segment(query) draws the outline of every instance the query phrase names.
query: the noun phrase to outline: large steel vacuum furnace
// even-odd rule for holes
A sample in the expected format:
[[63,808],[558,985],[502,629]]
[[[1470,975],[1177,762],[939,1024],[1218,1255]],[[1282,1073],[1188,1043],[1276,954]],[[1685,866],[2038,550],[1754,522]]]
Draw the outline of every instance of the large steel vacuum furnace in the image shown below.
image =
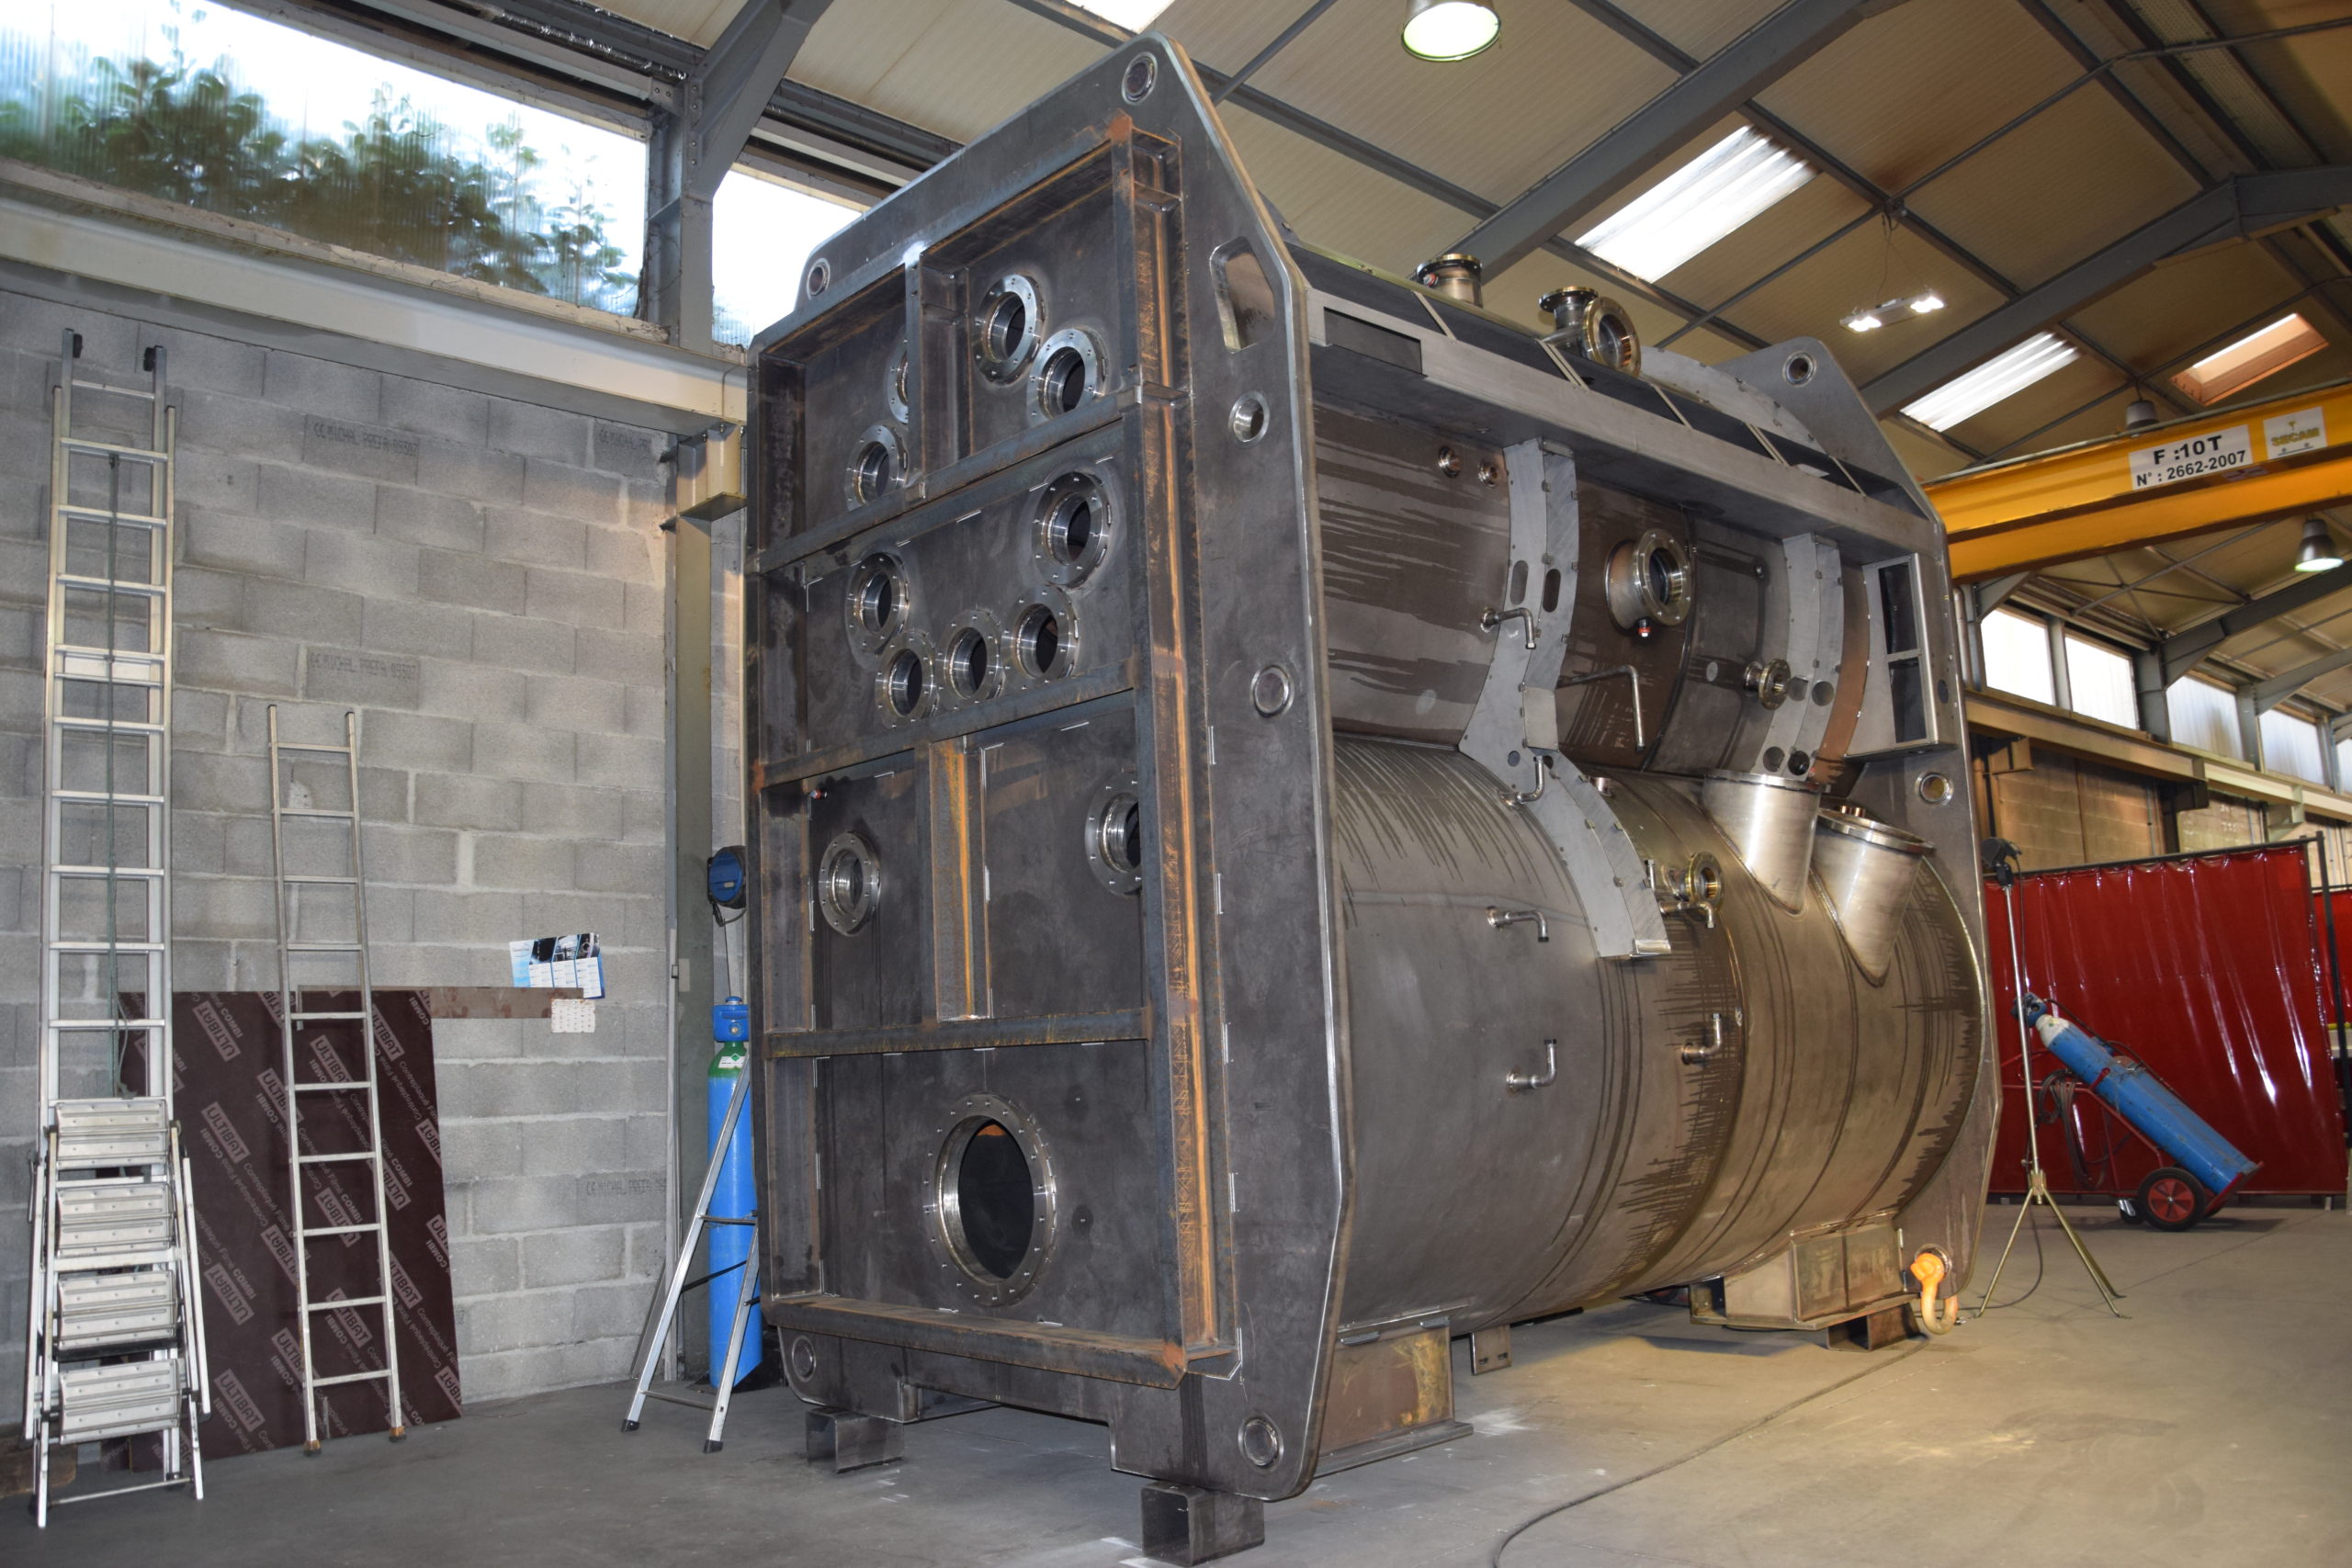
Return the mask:
[[1118,1467],[1145,1476],[1148,1548],[1189,1562],[1256,1540],[1261,1506],[1330,1472],[1453,1437],[1452,1339],[1467,1335],[1479,1370],[1508,1362],[1508,1325],[1590,1302],[1682,1284],[1704,1321],[1823,1328],[1898,1307],[1920,1254],[1967,1275],[1993,1122],[1973,828],[1941,531],[1829,355],[1807,339],[1713,367],[1640,348],[1608,301],[1564,290],[1544,338],[1477,306],[1475,263],[1444,257],[1409,284],[1301,245],[1260,200],[1182,52],[1146,36],[854,222],[809,262],[796,311],[755,344],[746,686],[764,1300],[819,1442],[842,1467],[893,1452],[899,1424],[993,1400],[1107,1422]]

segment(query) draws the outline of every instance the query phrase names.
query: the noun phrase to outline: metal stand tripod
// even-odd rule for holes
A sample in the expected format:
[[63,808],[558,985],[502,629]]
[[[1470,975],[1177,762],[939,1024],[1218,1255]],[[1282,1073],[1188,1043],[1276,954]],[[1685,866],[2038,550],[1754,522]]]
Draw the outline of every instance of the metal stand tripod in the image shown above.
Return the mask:
[[[624,1431],[637,1431],[648,1398],[710,1411],[711,1416],[703,1451],[718,1452],[747,1329],[755,1303],[759,1250],[755,1218],[712,1217],[708,1212],[733,1134],[746,1105],[752,1075],[748,1069],[738,1076],[697,1199],[666,1287],[642,1331],[637,1355],[639,1370],[632,1399],[623,1424]],[[733,1319],[722,1368],[714,1379],[715,1397],[710,1401],[652,1387],[659,1355],[674,1323],[683,1293],[695,1286],[711,1284],[730,1270],[722,1269],[695,1281],[687,1279],[705,1224],[752,1226],[752,1246],[743,1262],[733,1269],[740,1273]]]
[[2049,1210],[2084,1266],[2111,1315],[2124,1317],[2116,1304],[2122,1293],[2114,1287],[2051,1194],[2040,1153],[2030,1058],[2031,1036],[2024,1021],[2023,1002],[2026,993],[2015,910],[2013,848],[2005,856],[1988,856],[1989,866],[2002,890],[2008,933],[2014,998],[2013,1010],[2018,1034],[2029,1157],[2029,1189],[2018,1206],[2018,1213],[1974,1315],[1980,1318],[1990,1309],[2001,1275],[2034,1204],[2040,1203]]

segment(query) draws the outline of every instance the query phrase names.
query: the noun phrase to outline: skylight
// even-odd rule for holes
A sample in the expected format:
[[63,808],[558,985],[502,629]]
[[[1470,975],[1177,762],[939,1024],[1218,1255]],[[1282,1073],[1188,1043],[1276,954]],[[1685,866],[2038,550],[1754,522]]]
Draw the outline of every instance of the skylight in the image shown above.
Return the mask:
[[2326,347],[2326,340],[2300,313],[2292,313],[2202,358],[2172,378],[2177,386],[2203,405],[2216,402]]
[[1132,32],[1143,32],[1173,0],[1075,0],[1078,8],[1096,15]]
[[1949,430],[2078,359],[2079,351],[2050,333],[2041,333],[1973,370],[1903,407],[1902,412],[1934,430]]
[[1578,237],[1577,244],[1638,277],[1655,281],[1783,199],[1814,177],[1816,171],[1748,127],[1742,127],[1667,177],[1603,222]]

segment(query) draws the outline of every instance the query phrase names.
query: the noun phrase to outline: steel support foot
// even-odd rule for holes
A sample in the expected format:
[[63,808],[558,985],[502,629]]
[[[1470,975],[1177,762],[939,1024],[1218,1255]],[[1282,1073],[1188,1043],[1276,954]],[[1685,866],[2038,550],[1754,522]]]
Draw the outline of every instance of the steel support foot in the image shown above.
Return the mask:
[[1469,1336],[1473,1375],[1478,1375],[1510,1368],[1512,1364],[1510,1328],[1508,1324],[1498,1324],[1485,1329],[1476,1330]]
[[1190,1568],[1263,1544],[1264,1538],[1264,1505],[1260,1499],[1164,1482],[1153,1482],[1143,1487],[1141,1498],[1143,1555],[1162,1562]]
[[842,1410],[819,1408],[807,1413],[806,1458],[812,1463],[830,1463],[836,1474],[895,1461],[902,1457],[902,1424],[886,1419]]
[[1913,1334],[1907,1319],[1908,1306],[1897,1304],[1828,1326],[1824,1335],[1824,1342],[1829,1348],[1872,1351],[1906,1341]]

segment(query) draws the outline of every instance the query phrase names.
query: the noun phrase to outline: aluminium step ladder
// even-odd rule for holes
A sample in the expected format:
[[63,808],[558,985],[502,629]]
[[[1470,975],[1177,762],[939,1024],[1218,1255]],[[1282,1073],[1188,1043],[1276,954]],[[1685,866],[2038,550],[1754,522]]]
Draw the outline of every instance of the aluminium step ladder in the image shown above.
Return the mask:
[[54,439],[48,505],[51,552],[46,643],[41,1007],[23,1433],[35,1446],[34,1516],[47,1525],[51,1450],[113,1438],[155,1438],[161,1450],[161,1479],[78,1494],[63,1503],[182,1484],[203,1495],[198,1425],[210,1407],[189,1168],[174,1116],[168,918],[172,512],[176,412],[166,402],[163,350],[147,351],[145,387],[111,384],[82,369],[80,335],[67,332],[52,402]]
[[[711,1412],[703,1451],[719,1452],[746,1333],[756,1302],[756,1270],[760,1257],[756,1219],[711,1216],[709,1210],[732,1136],[747,1104],[752,1074],[748,1068],[737,1077],[693,1213],[663,1292],[655,1297],[641,1332],[637,1356],[638,1371],[632,1397],[623,1422],[624,1432],[639,1428],[646,1401],[651,1399]],[[722,1367],[713,1381],[714,1397],[709,1400],[653,1386],[658,1364],[687,1289],[713,1285],[730,1272],[737,1272],[735,1307]],[[752,1227],[751,1246],[743,1261],[695,1280],[687,1279],[706,1224]]]
[[[342,746],[284,741],[275,704],[267,708],[273,851],[278,942],[284,1112],[288,1149],[288,1184],[306,1455],[319,1454],[321,1391],[344,1384],[381,1381],[385,1386],[389,1435],[395,1442],[405,1436],[391,1275],[372,989],[368,967],[357,761],[359,732],[356,712],[345,713]],[[313,1320],[321,1313],[376,1313],[383,1362],[381,1366],[319,1376]],[[313,1241],[365,1236],[373,1244],[375,1287],[371,1294],[313,1298]],[[313,1175],[334,1166],[362,1166],[374,1205],[368,1219],[312,1224]],[[348,1076],[324,1077],[302,1073],[296,1046],[301,1025],[326,1022],[356,1024],[358,1061],[334,1069]],[[304,1120],[311,1102],[356,1098],[364,1111],[364,1146],[356,1150],[313,1151]],[[357,1008],[305,1009],[305,998],[313,991],[356,994]],[[321,766],[306,759],[340,759]]]

